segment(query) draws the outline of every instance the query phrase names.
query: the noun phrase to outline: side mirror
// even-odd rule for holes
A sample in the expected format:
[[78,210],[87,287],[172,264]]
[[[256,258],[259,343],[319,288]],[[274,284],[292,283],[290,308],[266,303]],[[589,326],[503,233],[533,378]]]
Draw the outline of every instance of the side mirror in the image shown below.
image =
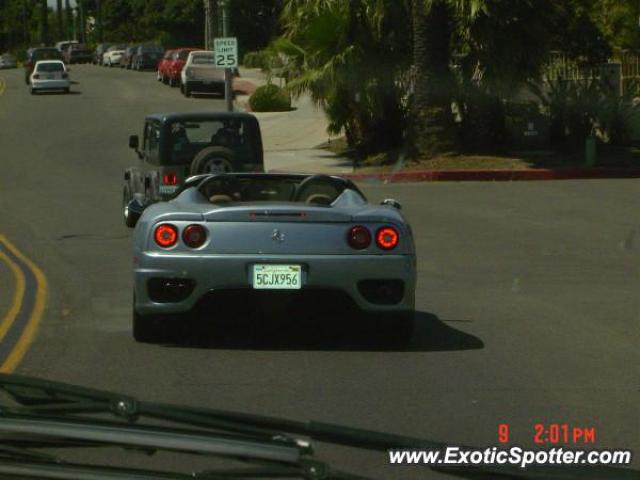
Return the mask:
[[136,135],[131,135],[129,138],[129,147],[132,149],[137,150],[139,146],[139,137]]
[[401,210],[402,208],[401,204],[396,200],[394,199],[385,199],[380,202],[380,205],[390,206],[398,210]]

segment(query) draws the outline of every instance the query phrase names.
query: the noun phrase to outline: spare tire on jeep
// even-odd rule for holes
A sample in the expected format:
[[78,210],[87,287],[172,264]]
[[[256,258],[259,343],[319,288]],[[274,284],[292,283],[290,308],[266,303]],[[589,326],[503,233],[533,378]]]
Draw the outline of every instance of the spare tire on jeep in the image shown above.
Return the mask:
[[190,171],[190,175],[195,175],[211,173],[222,173],[238,171],[238,167],[236,157],[233,151],[227,148],[218,146],[210,146],[200,151],[194,158],[191,164]]

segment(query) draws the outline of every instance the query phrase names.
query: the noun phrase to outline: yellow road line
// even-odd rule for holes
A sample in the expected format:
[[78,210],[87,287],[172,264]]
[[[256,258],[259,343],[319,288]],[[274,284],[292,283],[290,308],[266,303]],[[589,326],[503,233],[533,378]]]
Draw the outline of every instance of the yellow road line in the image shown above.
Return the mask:
[[0,250],[0,260],[1,260],[8,265],[12,272],[15,280],[15,285],[16,285],[11,306],[0,324],[0,342],[2,341],[10,327],[11,327],[17,316],[21,308],[25,289],[25,277],[23,272],[18,265],[8,256],[4,252]]
[[4,363],[0,368],[0,373],[10,373],[14,371],[26,353],[35,336],[45,308],[48,288],[46,278],[42,271],[29,259],[24,255],[10,242],[4,236],[0,235],[0,243],[4,244],[9,251],[28,266],[35,278],[37,283],[34,305],[26,326],[16,344]]
[[0,96],[5,92],[6,88],[6,83],[1,77],[0,79]]

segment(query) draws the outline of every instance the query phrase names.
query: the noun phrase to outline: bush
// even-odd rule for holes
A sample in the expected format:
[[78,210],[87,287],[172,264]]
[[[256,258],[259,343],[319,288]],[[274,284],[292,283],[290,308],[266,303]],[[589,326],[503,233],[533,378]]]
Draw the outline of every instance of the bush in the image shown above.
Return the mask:
[[259,87],[251,97],[250,96],[249,103],[253,112],[274,112],[287,111],[291,110],[291,98],[288,92],[281,88],[273,84],[270,84]]
[[247,68],[259,68],[264,70],[268,68],[269,64],[268,54],[263,51],[247,52],[243,58],[243,66]]

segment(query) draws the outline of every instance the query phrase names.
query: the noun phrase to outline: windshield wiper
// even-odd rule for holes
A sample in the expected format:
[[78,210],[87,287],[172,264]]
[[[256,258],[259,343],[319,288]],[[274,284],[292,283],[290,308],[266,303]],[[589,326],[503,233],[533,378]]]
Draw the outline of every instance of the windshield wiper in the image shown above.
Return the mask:
[[[0,406],[0,448],[0,476],[4,474],[6,465],[53,465],[62,466],[60,459],[30,450],[34,448],[64,448],[118,446],[137,449],[150,453],[158,451],[175,451],[231,458],[251,464],[249,468],[230,470],[209,470],[187,476],[191,478],[301,478],[313,480],[328,479],[360,479],[365,478],[331,470],[325,463],[313,459],[311,440],[352,447],[386,452],[391,449],[443,449],[447,443],[316,422],[305,422],[225,411],[142,401],[130,396],[24,376],[0,374],[0,390],[9,394],[18,406]],[[522,469],[505,466],[493,467],[447,467],[431,466],[432,470],[467,478],[556,480],[583,479],[624,480],[638,477],[638,471],[623,468],[566,466]],[[154,420],[163,424],[141,424],[141,420]],[[108,471],[117,476],[88,478],[119,478],[119,471]],[[64,464],[65,468],[86,468],[81,465]],[[71,475],[54,478],[78,478]],[[154,478],[187,478],[178,476]],[[136,470],[144,478],[147,473]]]

